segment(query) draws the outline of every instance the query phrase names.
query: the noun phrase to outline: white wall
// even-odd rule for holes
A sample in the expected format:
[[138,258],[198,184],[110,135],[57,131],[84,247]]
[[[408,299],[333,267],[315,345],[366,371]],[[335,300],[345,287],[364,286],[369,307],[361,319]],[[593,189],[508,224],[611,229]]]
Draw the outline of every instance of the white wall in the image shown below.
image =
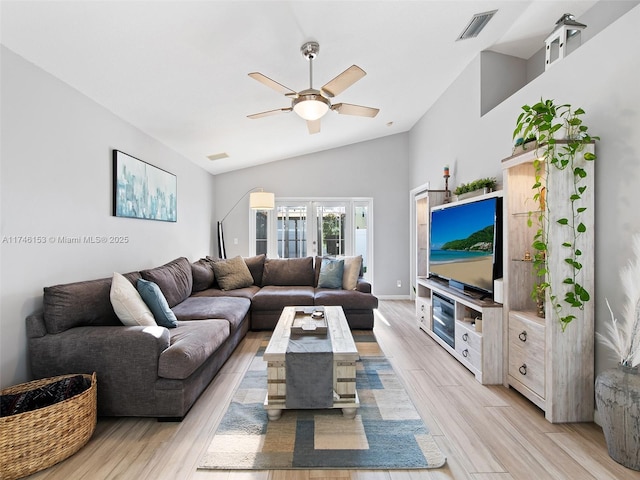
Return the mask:
[[[114,271],[125,272],[159,265],[179,256],[195,259],[213,252],[213,213],[214,177],[122,120],[69,86],[2,47],[1,62],[1,194],[0,290],[1,294],[0,341],[1,385],[5,386],[29,380],[25,316],[42,309],[42,288],[50,285],[110,276]],[[178,221],[173,223],[112,217],[112,149],[118,149],[178,175]],[[127,244],[60,244],[49,241],[50,236],[128,236]],[[42,236],[48,241],[43,244],[15,243],[16,236]]]
[[[404,133],[348,146],[280,161],[216,176],[216,194],[215,201],[218,219],[224,216],[238,199],[252,187],[260,187],[275,193],[276,197],[373,197],[374,261],[374,278],[372,283],[375,294],[381,296],[409,295],[409,220],[407,194],[409,189],[408,158],[408,134]],[[248,224],[249,210],[248,201],[246,197],[224,222],[225,243],[228,257],[249,254]],[[403,288],[396,287],[396,280],[401,280]],[[233,238],[238,238],[238,245],[233,244]]]
[[[636,208],[640,173],[640,91],[637,84],[640,77],[640,33],[637,27],[640,23],[640,7],[636,7],[596,35],[569,56],[524,87],[484,116],[479,117],[479,58],[471,64],[413,129],[410,135],[410,188],[429,181],[440,186],[443,163],[452,164],[452,186],[484,176],[502,176],[501,159],[510,155],[512,148],[511,136],[522,105],[535,103],[542,97],[583,107],[586,112],[585,122],[590,128],[590,133],[602,137],[596,148],[597,157],[596,164],[596,287],[594,297],[596,309],[596,330],[602,332],[604,323],[611,321],[604,301],[607,297],[619,314],[623,301],[624,286],[619,280],[619,270],[627,261],[631,253],[629,241],[631,234],[640,233],[640,217]],[[600,345],[596,343],[596,373],[616,363]]]

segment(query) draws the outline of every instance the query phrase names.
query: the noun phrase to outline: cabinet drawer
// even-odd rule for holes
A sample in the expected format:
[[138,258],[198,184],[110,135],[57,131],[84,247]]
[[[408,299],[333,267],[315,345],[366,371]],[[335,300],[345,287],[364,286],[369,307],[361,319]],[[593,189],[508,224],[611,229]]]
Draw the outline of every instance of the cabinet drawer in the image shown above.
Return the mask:
[[509,375],[519,381],[544,399],[545,393],[545,326],[522,315],[511,311],[509,317]]
[[472,327],[468,324],[463,323],[465,322],[456,321],[455,328],[455,345],[465,346],[463,348],[470,348],[480,352],[482,351],[482,337],[479,333],[475,331],[475,327]]
[[478,370],[482,370],[481,353],[477,350],[471,348],[466,344],[459,343],[456,338],[455,348],[456,352],[460,354],[466,361]]
[[419,324],[424,326],[430,329],[430,317],[431,319],[430,304],[431,304],[430,300],[425,298],[417,297],[415,301],[416,313],[416,317]]

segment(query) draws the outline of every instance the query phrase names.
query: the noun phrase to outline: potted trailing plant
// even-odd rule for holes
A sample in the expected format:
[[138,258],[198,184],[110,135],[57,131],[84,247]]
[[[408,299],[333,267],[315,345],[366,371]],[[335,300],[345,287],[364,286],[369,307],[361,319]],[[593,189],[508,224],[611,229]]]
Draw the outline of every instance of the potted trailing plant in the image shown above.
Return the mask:
[[640,234],[633,237],[633,250],[635,259],[622,269],[620,277],[625,289],[626,302],[623,309],[622,321],[617,320],[608,302],[605,298],[611,317],[611,322],[606,326],[605,334],[596,333],[596,337],[615,354],[619,363],[617,368],[606,370],[597,376],[595,386],[596,402],[610,456],[619,463],[635,470],[640,470],[640,376],[637,369],[640,364],[640,284],[637,279],[640,278]]
[[475,180],[466,184],[462,183],[463,184],[458,185],[453,193],[459,197],[463,195],[481,190],[487,189],[487,192],[492,191],[497,187],[497,181],[495,177],[490,178],[483,178]]
[[[556,105],[554,100],[541,100],[532,106],[524,105],[518,117],[513,135],[513,139],[535,137],[537,141],[536,146],[537,158],[534,162],[535,178],[532,188],[534,192],[533,199],[541,206],[540,210],[529,217],[529,225],[537,227],[532,246],[535,252],[533,258],[534,272],[541,280],[536,283],[531,294],[534,299],[538,299],[542,291],[548,290],[549,298],[556,316],[560,322],[563,331],[576,316],[572,309],[582,309],[592,296],[580,283],[581,259],[583,252],[578,248],[576,240],[586,232],[586,226],[581,220],[581,216],[587,209],[579,203],[587,188],[584,182],[588,172],[578,165],[578,160],[594,161],[596,157],[592,152],[583,152],[586,145],[600,139],[590,135],[581,117],[586,113],[582,108],[574,108],[569,104]],[[545,201],[545,188],[543,175],[549,173],[551,169],[563,170],[568,169],[573,173],[573,190],[566,192],[566,200],[571,207],[571,216],[557,220],[557,225],[570,230],[569,240],[561,245],[566,249],[565,261],[570,267],[571,273],[562,279],[548,279],[547,259],[548,243],[547,234],[550,230],[549,219],[549,210],[554,207]],[[556,297],[553,281],[568,286],[562,299]],[[558,143],[558,136],[564,136],[563,142]]]

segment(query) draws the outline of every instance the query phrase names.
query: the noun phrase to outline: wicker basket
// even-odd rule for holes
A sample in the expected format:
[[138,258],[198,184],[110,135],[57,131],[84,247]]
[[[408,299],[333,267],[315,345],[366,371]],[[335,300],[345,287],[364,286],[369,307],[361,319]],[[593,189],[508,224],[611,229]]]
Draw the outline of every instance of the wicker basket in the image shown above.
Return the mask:
[[[0,479],[5,480],[21,478],[49,467],[69,457],[86,444],[92,435],[97,421],[97,394],[96,375],[94,371],[93,375],[83,375],[92,381],[90,388],[68,399],[49,406],[15,415],[0,418]],[[2,390],[2,394],[16,394],[38,388],[74,375],[64,375],[21,384]]]

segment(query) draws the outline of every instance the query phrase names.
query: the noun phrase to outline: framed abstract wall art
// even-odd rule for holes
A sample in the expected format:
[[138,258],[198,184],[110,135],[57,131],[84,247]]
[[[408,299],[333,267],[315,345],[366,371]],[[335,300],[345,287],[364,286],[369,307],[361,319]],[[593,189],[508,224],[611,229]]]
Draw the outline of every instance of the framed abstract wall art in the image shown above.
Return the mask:
[[135,218],[173,222],[177,222],[177,176],[118,150],[113,150],[113,215],[119,217]]

